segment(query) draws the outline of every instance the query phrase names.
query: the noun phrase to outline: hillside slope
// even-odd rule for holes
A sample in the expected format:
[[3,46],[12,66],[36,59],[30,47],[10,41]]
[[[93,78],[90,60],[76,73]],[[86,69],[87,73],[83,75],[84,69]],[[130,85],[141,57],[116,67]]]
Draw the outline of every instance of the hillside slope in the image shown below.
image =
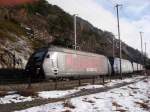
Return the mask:
[[[46,0],[40,0],[30,4],[24,4],[15,6],[7,7],[1,7],[0,10],[0,65],[2,68],[7,67],[11,68],[14,67],[19,67],[24,68],[25,65],[29,57],[36,49],[41,47],[46,46],[53,44],[54,45],[61,46],[69,48],[73,48],[74,41],[73,22],[73,17],[58,7],[54,5],[49,4]],[[86,21],[81,18],[77,18],[77,43],[80,50],[97,53],[99,54],[103,54],[107,56],[112,56],[112,46],[113,42],[111,41],[115,38],[111,32],[101,30],[96,28]],[[122,51],[123,55],[123,58],[132,60],[133,61],[140,62],[140,52],[123,43],[123,47]],[[116,44],[115,45],[115,56],[118,57],[119,55],[118,43],[119,43],[117,39],[115,39]]]

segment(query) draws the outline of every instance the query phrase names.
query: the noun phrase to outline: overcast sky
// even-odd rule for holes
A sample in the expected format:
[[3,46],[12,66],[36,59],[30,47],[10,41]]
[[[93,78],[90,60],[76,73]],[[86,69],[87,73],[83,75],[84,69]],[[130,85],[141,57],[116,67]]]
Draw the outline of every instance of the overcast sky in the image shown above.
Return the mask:
[[150,58],[150,49],[149,51],[150,45],[150,36],[149,38],[150,32],[150,0],[47,0],[52,4],[57,5],[63,9],[65,11],[71,14],[71,15],[76,14],[78,14],[78,16],[88,21],[93,25],[103,30],[106,30],[114,33],[114,36],[115,34],[117,39],[117,27],[116,14],[116,10],[114,7],[116,3],[122,4],[124,6],[120,7],[120,19],[121,33],[121,37],[122,41],[135,48],[140,50],[141,46],[140,45],[140,36],[139,32],[141,31],[144,32],[143,35],[143,48],[145,48],[144,45],[145,41],[147,44],[147,51]]

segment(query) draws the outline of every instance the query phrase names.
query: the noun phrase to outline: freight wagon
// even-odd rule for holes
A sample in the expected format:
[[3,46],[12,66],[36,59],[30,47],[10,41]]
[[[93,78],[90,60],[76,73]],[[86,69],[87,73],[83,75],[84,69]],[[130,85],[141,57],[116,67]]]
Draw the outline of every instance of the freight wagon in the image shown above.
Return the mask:
[[[121,59],[121,67],[122,73],[133,73],[133,68],[132,64],[129,60]],[[114,63],[113,67],[116,74],[119,74],[120,72],[120,59],[119,58],[116,58],[114,59]]]

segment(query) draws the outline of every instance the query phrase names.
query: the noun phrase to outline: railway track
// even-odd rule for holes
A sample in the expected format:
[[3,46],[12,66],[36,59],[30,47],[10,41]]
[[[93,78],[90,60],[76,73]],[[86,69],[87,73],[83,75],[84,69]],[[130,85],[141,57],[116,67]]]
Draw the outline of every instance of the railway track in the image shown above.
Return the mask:
[[[106,83],[110,81],[110,77],[109,76],[105,77],[100,77],[88,79],[72,80],[51,81],[53,80],[38,82],[31,83],[27,83],[29,81],[26,81],[26,83],[21,83],[11,84],[3,84],[5,85],[1,84],[0,87],[0,91],[16,91],[23,90],[28,88],[32,88],[35,91],[42,91],[57,90],[55,89],[60,90],[71,89],[75,87],[82,86],[89,84],[102,84]],[[112,79],[117,79],[120,77],[112,77]],[[127,76],[123,76],[126,77],[131,77],[131,75],[125,75]],[[138,75],[136,74],[135,74],[133,75]]]
[[[56,81],[45,81],[33,83],[29,84],[29,83],[18,84],[14,84],[0,85],[0,91],[16,91],[28,88],[32,87],[30,88],[32,88],[36,91],[54,90],[59,89],[63,90],[66,89],[70,89],[77,86],[81,86],[86,85],[91,83],[96,84],[103,84],[103,80],[99,78],[95,79],[86,79],[76,80],[72,80]],[[109,81],[107,80],[105,79],[105,81]]]

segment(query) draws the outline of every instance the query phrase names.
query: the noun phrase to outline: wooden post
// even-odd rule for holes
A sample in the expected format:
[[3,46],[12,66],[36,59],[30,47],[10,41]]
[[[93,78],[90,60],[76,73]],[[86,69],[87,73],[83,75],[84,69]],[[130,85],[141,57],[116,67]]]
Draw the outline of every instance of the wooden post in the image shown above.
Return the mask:
[[28,88],[31,88],[31,74],[28,79]]
[[100,83],[101,85],[101,76],[99,76]]
[[80,75],[79,76],[79,86],[81,86],[81,82]]
[[110,76],[110,83],[111,81],[111,72],[109,76]]
[[24,73],[28,75],[28,88],[31,88],[31,72],[30,74],[29,70],[28,70]]
[[92,84],[95,84],[95,76],[93,76],[92,80]]
[[54,89],[57,89],[58,83],[57,82],[57,78],[56,76],[55,83]]
[[101,75],[99,76],[100,80],[100,84],[104,83],[103,82],[103,76]]
[[103,85],[105,82],[105,76],[103,74]]
[[[108,67],[108,75],[110,76],[108,76],[110,80],[111,83],[111,78],[112,72],[110,71],[110,67]],[[109,66],[109,65],[108,64],[108,66]]]

